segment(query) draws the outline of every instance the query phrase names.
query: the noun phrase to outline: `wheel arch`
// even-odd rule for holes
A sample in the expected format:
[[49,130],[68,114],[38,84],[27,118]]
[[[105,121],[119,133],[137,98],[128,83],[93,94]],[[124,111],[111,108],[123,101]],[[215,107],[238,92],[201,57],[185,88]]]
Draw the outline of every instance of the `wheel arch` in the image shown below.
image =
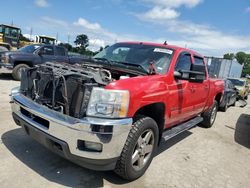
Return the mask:
[[164,129],[165,121],[165,115],[166,107],[164,103],[162,102],[156,102],[158,103],[153,103],[146,105],[142,107],[136,111],[133,117],[134,120],[134,122],[139,115],[147,116],[153,119],[157,124],[159,131],[159,142],[161,137],[161,136]]
[[217,93],[214,99],[215,100],[217,101],[218,105],[219,107],[223,96],[223,94],[221,93]]
[[33,65],[32,62],[28,61],[14,61],[14,67],[20,64],[25,64],[29,66],[30,67],[34,66]]

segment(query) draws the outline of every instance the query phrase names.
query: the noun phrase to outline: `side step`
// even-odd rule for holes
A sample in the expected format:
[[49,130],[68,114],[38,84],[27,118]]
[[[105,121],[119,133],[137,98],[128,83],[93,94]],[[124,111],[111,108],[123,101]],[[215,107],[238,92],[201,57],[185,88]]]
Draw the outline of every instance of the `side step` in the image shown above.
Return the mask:
[[203,118],[198,116],[199,117],[197,117],[186,122],[178,125],[163,132],[162,137],[165,141],[166,141],[179,134],[193,127],[199,123],[203,121]]

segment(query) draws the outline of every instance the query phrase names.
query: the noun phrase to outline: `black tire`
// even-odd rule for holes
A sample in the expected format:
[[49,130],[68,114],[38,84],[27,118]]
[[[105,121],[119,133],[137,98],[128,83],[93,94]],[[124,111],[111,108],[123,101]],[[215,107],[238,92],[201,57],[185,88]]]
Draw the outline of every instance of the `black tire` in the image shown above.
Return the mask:
[[217,113],[218,109],[218,105],[217,101],[214,101],[214,102],[210,109],[202,114],[203,119],[204,118],[202,123],[201,121],[201,126],[205,128],[209,128],[213,126],[211,125],[213,125],[216,118]]
[[245,100],[248,100],[248,93],[245,97]]
[[21,74],[23,70],[29,68],[29,66],[25,64],[19,64],[15,66],[12,72],[12,75],[15,80],[20,81],[21,79]]
[[231,105],[234,106],[236,105],[236,99],[235,102]]
[[220,108],[222,110],[220,111],[226,112],[228,108],[228,104],[226,102],[225,106]]
[[[153,158],[157,148],[159,136],[159,133],[157,124],[152,118],[146,117],[142,117],[137,120],[134,123],[131,129],[127,139],[120,157],[116,164],[115,173],[122,177],[124,179],[132,181],[138,178],[144,174],[151,162]],[[144,163],[141,167],[140,164],[139,164],[141,160],[143,153],[141,147],[138,147],[139,146],[138,142],[142,143],[138,140],[143,140],[145,145],[145,146],[149,146],[146,143],[147,141],[145,140],[146,136],[150,131],[152,138],[150,138],[150,147],[152,147],[152,151],[148,154],[144,154],[143,159],[142,161],[146,160],[145,165]],[[132,162],[132,155],[140,157],[134,162]],[[143,138],[144,133],[145,134],[145,138]],[[137,151],[139,151],[140,149],[141,153]],[[136,165],[137,163],[138,167]],[[152,142],[153,139],[153,144]],[[134,159],[136,158],[135,156]]]

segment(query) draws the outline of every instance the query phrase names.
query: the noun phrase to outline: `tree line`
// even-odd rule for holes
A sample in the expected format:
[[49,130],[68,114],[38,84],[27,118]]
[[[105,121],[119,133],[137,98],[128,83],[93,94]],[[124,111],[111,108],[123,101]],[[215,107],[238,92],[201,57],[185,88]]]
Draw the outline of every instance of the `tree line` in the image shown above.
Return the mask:
[[243,65],[243,69],[242,74],[244,75],[249,74],[250,76],[250,54],[240,51],[240,52],[235,53],[237,54],[232,53],[228,53],[224,54],[223,58],[226,59],[232,60],[235,59],[242,65]]
[[[103,49],[103,47],[99,47],[101,48],[97,51],[92,51],[89,49],[86,48],[89,46],[89,40],[88,36],[84,34],[79,34],[81,35],[77,35],[75,40],[74,41],[75,46],[72,45],[68,43],[61,43],[57,45],[65,47],[68,51],[77,53],[88,56],[92,56],[96,54]],[[28,42],[30,42],[32,41],[21,34],[20,36],[20,40]]]
[[61,46],[65,47],[68,51],[77,53],[88,56],[92,56],[94,55],[103,49],[103,47],[99,47],[101,48],[99,50],[94,52],[87,48],[89,45],[89,41],[88,36],[84,34],[79,34],[81,35],[77,35],[76,38],[74,42],[75,46],[70,45],[72,44],[66,43],[60,43],[59,46]]

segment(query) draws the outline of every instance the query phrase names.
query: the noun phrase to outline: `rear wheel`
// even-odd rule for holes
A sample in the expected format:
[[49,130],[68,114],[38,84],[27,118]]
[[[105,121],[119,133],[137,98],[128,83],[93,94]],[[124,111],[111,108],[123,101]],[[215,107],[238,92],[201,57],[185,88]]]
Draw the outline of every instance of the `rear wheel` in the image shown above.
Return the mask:
[[232,105],[233,106],[237,105],[236,104],[236,98],[234,102]]
[[29,66],[25,64],[19,64],[15,66],[12,72],[12,75],[14,79],[20,81],[21,79],[22,72],[26,69],[30,67]]
[[207,111],[202,114],[202,116],[204,119],[202,123],[201,124],[202,127],[209,128],[213,125],[216,118],[217,113],[218,109],[218,105],[217,101],[214,101],[214,102],[211,108]]
[[127,139],[120,157],[116,165],[115,172],[120,176],[125,179],[129,180],[133,180],[138,178],[143,175],[150,164],[152,160],[156,150],[159,137],[158,128],[157,124],[152,118],[146,117],[142,117],[136,121],[133,125],[132,129],[131,129]]
[[225,106],[221,107],[220,110],[224,112],[226,112],[228,108],[228,100],[226,98],[225,102]]

